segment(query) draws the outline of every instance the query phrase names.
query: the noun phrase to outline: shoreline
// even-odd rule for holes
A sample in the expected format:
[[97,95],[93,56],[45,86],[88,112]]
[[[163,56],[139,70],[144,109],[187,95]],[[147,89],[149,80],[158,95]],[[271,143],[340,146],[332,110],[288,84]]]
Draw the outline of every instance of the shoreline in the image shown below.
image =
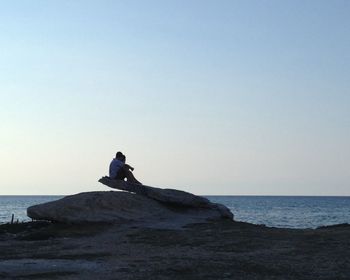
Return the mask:
[[[325,225],[318,226],[313,228],[313,227],[300,228],[292,227],[285,227],[271,226],[264,224],[258,224],[247,222],[248,221],[235,220],[235,222],[249,224],[255,226],[260,226],[268,228],[282,229],[291,230],[315,230],[327,228],[333,228],[346,226],[350,226],[350,223],[340,223]],[[4,225],[16,225],[34,223],[38,222],[40,221],[36,221],[24,220],[26,221],[12,222],[14,223],[8,222],[0,222],[0,227]],[[46,222],[50,223],[49,221]],[[1,227],[0,229],[1,231]]]

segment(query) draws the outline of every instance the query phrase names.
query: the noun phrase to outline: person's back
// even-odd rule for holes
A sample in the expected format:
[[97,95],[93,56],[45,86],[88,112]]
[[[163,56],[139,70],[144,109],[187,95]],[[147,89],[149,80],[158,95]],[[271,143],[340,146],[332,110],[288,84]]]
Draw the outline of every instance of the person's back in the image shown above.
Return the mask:
[[119,171],[123,168],[124,164],[120,159],[116,158],[114,158],[110,164],[109,169],[109,177],[112,179],[116,179]]

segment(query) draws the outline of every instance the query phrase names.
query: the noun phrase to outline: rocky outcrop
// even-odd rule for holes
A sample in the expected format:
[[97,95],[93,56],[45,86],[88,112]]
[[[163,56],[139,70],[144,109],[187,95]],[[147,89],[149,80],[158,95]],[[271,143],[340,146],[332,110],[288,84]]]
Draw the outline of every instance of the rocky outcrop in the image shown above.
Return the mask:
[[204,222],[210,219],[233,219],[233,215],[228,208],[219,204],[211,203],[208,199],[182,191],[167,189],[162,189],[141,185],[132,184],[122,181],[112,180],[107,177],[102,177],[100,182],[112,188],[124,190],[129,192],[110,191],[108,192],[87,192],[65,197],[59,200],[32,206],[27,209],[27,215],[31,218],[37,220],[47,220],[56,222],[73,223],[87,223],[92,222],[115,223],[125,224],[126,223],[136,223],[148,226],[156,226],[177,227],[191,223]]
[[186,224],[199,222],[203,222],[209,219],[221,219],[222,216],[219,210],[214,207],[210,208],[177,207],[173,205],[167,205],[145,196],[124,192],[108,191],[110,192],[87,192],[65,197],[59,200],[33,206],[27,208],[27,215],[31,218],[37,220],[47,220],[56,222],[73,223],[86,223],[93,222],[114,223],[124,224],[129,223],[136,223],[151,227],[155,226],[176,227],[180,227]]
[[140,194],[161,202],[182,206],[197,207],[207,207],[210,203],[208,199],[183,191],[172,189],[164,189],[147,186],[146,185],[132,184],[122,180],[113,180],[106,176],[101,178],[99,182],[107,186],[112,188]]
[[99,182],[108,186],[112,188],[136,193],[137,194],[143,195],[167,205],[171,205],[180,207],[201,208],[205,208],[214,209],[220,212],[221,216],[225,218],[233,219],[233,215],[229,209],[225,206],[220,204],[210,202],[209,200],[203,197],[195,195],[191,193],[174,189],[164,189],[147,186],[146,185],[132,184],[122,180],[113,180],[106,176],[101,178]]

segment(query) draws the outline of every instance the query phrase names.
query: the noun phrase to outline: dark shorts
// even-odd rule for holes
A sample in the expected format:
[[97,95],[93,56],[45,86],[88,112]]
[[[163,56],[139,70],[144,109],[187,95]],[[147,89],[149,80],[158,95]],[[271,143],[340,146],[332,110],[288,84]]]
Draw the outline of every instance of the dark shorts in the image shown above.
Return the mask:
[[118,171],[116,176],[115,179],[119,180],[123,180],[125,179],[127,175],[126,176],[126,172],[124,168],[120,168],[119,171]]

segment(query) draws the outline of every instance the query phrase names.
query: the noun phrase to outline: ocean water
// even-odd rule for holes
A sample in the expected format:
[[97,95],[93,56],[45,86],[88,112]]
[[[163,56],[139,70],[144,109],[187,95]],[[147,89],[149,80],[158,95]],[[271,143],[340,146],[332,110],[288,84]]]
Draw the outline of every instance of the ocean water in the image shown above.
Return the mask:
[[350,197],[325,197],[303,196],[207,196],[211,201],[226,205],[235,215],[235,220],[258,224],[263,224],[271,227],[294,228],[313,228],[330,225],[345,223],[350,223]]
[[13,214],[14,214],[14,221],[20,221],[18,222],[28,221],[32,220],[26,215],[26,209],[30,206],[51,201],[59,199],[64,196],[0,196],[0,223],[6,223],[10,222]]
[[[315,228],[321,226],[331,225],[343,223],[350,223],[350,197],[331,197],[287,196],[206,196],[209,200],[226,205],[235,214],[235,220],[259,224],[265,224],[266,226],[292,228]],[[11,221],[12,214],[14,214],[15,220],[26,221],[30,220],[26,214],[26,210],[29,206],[62,198],[64,196],[0,196],[0,223],[6,223]]]

